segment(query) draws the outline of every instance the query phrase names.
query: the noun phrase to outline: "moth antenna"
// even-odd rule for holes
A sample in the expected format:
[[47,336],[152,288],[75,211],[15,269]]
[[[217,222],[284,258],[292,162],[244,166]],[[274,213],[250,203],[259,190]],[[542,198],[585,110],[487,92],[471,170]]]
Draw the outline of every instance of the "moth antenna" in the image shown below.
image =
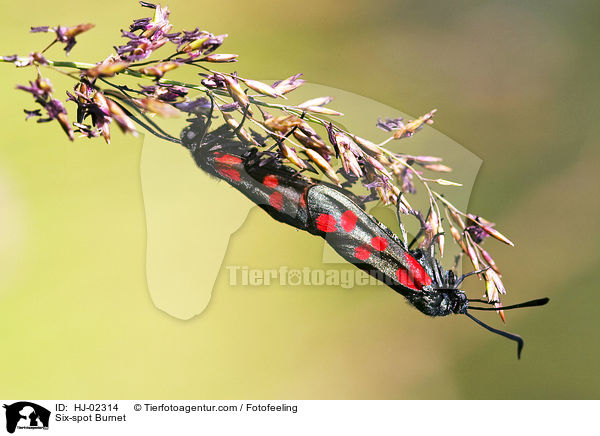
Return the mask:
[[523,350],[524,342],[520,336],[510,333],[496,329],[484,323],[467,312],[465,311],[465,315],[487,330],[516,342],[517,342],[517,351],[518,359],[520,359],[522,348]]
[[[509,306],[503,307],[494,308],[488,307],[473,307],[469,306],[469,309],[491,311],[517,309],[515,308],[533,307],[545,305],[549,302],[549,298],[545,297],[543,298],[537,299]],[[468,300],[471,301],[481,301],[479,300]]]
[[469,303],[475,302],[489,304],[493,304],[497,302],[498,301],[489,301],[485,299],[468,299]]

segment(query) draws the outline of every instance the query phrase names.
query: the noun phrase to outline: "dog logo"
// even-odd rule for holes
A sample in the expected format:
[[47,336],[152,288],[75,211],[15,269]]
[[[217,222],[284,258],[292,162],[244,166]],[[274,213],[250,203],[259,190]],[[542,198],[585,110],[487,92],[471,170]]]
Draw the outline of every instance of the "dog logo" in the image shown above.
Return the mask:
[[6,428],[9,433],[14,433],[16,429],[48,429],[51,412],[47,409],[34,403],[25,401],[21,401],[8,405],[2,405],[6,410]]

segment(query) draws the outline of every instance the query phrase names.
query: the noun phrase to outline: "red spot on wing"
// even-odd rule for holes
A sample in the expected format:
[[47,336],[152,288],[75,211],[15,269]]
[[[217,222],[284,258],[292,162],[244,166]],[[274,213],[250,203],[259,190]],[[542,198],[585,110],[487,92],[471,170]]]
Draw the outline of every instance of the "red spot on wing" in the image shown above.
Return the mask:
[[269,204],[273,207],[278,210],[282,210],[283,208],[283,197],[281,193],[276,191],[272,193],[269,197]]
[[405,260],[407,263],[414,282],[420,290],[425,286],[431,285],[432,281],[431,277],[427,273],[418,261],[408,253],[404,253]]
[[228,154],[223,154],[214,159],[216,160],[214,161],[220,162],[219,163],[231,165],[240,164],[242,161],[242,159],[236,156],[235,156]]
[[300,195],[298,202],[300,207],[304,209],[306,209],[306,191]]
[[375,250],[379,251],[383,251],[388,245],[388,240],[383,237],[376,236],[378,237],[373,237],[371,241],[371,244]]
[[241,177],[239,171],[235,170],[235,169],[223,167],[221,167],[217,168],[217,170],[222,176],[228,179],[235,181],[240,181]]
[[279,182],[276,176],[274,175],[268,175],[264,177],[263,183],[264,185],[270,188],[276,188],[279,184]]
[[419,290],[419,288],[414,282],[412,279],[412,274],[410,273],[405,269],[401,267],[397,269],[396,274],[397,280],[403,285],[407,287],[412,289]]
[[341,216],[341,225],[343,229],[347,232],[351,232],[355,228],[357,220],[357,217],[355,213],[350,210],[346,210]]
[[368,245],[364,244],[359,246],[355,248],[355,254],[354,254],[356,258],[363,261],[367,260],[370,256],[372,251],[372,248]]
[[317,217],[316,222],[317,227],[320,231],[327,232],[336,232],[336,226],[337,222],[335,218],[331,215],[327,214],[321,214]]

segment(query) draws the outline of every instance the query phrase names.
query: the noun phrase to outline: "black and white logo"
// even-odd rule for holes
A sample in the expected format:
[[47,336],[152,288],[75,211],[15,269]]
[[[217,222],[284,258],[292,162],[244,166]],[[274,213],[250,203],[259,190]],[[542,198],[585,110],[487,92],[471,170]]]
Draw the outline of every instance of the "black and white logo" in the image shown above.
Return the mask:
[[47,409],[34,403],[25,401],[21,401],[8,405],[2,405],[6,410],[6,430],[10,433],[14,433],[16,429],[48,429],[51,412]]

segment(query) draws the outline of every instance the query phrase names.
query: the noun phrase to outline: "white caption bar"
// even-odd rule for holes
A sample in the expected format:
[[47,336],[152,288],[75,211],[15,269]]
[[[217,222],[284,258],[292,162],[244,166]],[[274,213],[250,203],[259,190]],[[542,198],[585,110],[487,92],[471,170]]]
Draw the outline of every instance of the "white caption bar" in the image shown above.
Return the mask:
[[473,435],[542,434],[549,430],[551,434],[583,434],[595,426],[594,419],[598,401],[329,401],[252,401],[248,400],[216,401],[174,401],[168,400],[102,401],[0,400],[4,406],[0,433],[7,431],[19,436],[36,435],[114,435],[127,434],[162,435],[167,434],[254,435],[275,435],[338,434],[351,435],[380,434],[409,435],[447,434]]

